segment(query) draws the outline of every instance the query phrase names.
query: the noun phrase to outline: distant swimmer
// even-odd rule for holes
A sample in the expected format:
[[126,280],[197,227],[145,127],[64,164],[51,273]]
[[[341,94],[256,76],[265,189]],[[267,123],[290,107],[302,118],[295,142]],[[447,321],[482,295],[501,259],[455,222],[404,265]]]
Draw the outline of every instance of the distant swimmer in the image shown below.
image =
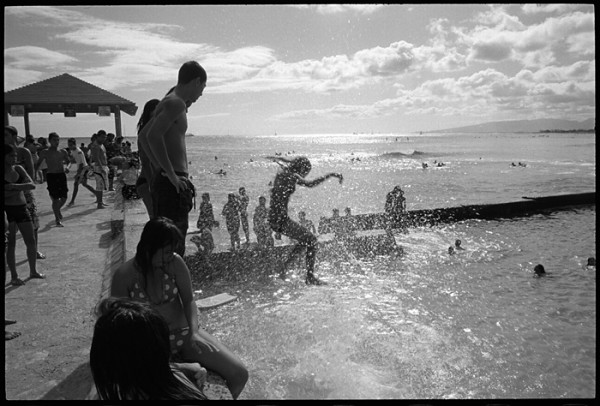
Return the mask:
[[449,255],[453,255],[455,254],[455,250],[453,246],[450,246],[448,249],[448,253]]
[[464,249],[461,245],[461,240],[459,239],[458,238],[455,242],[455,249],[458,250],[464,250]]
[[215,172],[215,174],[224,176],[227,175],[227,172],[222,169],[221,169],[217,172]]
[[536,275],[537,276],[541,277],[546,275],[545,269],[544,269],[543,265],[539,264],[534,267],[534,271]]
[[299,157],[292,159],[277,157],[267,157],[281,166],[282,170],[276,174],[271,192],[269,216],[269,223],[273,231],[284,235],[299,242],[290,254],[281,273],[281,277],[285,277],[285,267],[306,247],[306,267],[307,273],[305,283],[310,284],[320,285],[325,283],[314,276],[314,270],[318,245],[316,236],[296,222],[290,219],[288,212],[288,205],[291,197],[298,185],[312,188],[335,176],[342,184],[343,176],[339,173],[329,173],[313,180],[305,180],[312,167],[307,157]]
[[513,161],[510,166],[512,167],[516,167],[516,165]]
[[422,164],[422,168],[428,168],[428,164],[424,162]]
[[527,167],[527,164],[520,162],[518,162],[518,166],[523,167]]
[[596,261],[594,257],[589,257],[587,263],[586,268],[589,269],[593,268],[594,270],[596,267]]

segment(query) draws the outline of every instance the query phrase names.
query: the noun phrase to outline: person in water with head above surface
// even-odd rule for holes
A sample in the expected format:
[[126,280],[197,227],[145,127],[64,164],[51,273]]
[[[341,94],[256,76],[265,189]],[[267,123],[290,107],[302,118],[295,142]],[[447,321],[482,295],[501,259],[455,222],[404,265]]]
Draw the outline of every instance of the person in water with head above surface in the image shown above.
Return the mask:
[[534,271],[536,276],[545,276],[546,274],[545,270],[543,266],[544,265],[539,264],[534,267]]
[[288,206],[290,198],[296,189],[296,185],[312,188],[335,176],[342,184],[343,176],[339,173],[330,173],[310,181],[305,179],[312,167],[308,158],[302,156],[292,159],[270,156],[266,157],[281,165],[282,169],[276,176],[271,191],[269,218],[269,223],[273,231],[280,233],[299,242],[289,256],[281,273],[281,277],[284,277],[287,266],[302,249],[306,246],[306,264],[307,274],[305,283],[319,285],[325,283],[314,276],[314,271],[317,249],[317,237],[288,216]]
[[589,257],[587,261],[587,263],[586,268],[589,269],[593,268],[594,270],[596,267],[596,259],[593,257]]
[[461,245],[461,241],[460,239],[456,239],[455,244],[455,249],[458,250],[464,250],[464,249]]

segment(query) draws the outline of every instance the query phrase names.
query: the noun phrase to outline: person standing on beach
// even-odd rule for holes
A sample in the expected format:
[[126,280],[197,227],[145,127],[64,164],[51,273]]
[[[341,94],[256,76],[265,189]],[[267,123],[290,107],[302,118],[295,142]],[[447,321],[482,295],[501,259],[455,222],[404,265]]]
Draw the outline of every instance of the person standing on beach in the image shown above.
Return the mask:
[[[38,140],[39,147],[38,148],[38,159],[42,151],[48,149],[48,146],[47,139],[43,137],[39,137]],[[40,184],[46,182],[46,176],[48,168],[46,162],[45,162],[40,165],[40,169],[42,176]]]
[[120,155],[120,143],[117,145],[115,138],[115,134],[111,133],[108,133],[106,138],[105,145],[107,160],[109,168],[108,179],[109,180],[108,191],[114,191],[114,180],[117,170],[116,165],[111,164],[111,159],[115,157]]
[[387,194],[384,207],[385,219],[385,228],[387,236],[393,237],[393,233],[392,229],[396,228],[400,228],[405,232],[407,232],[405,221],[404,222],[406,211],[406,200],[404,197],[404,193],[400,186],[395,186],[393,190]]
[[[5,209],[4,211],[4,235],[5,239],[4,250],[4,261],[5,265],[4,282],[6,286],[6,273],[8,272],[9,268],[7,260],[7,254],[6,256],[8,245],[9,222]],[[6,325],[16,324],[16,320],[10,320],[5,317],[5,341],[11,340],[20,336],[22,334],[19,332],[12,332],[6,331]]]
[[256,235],[258,247],[261,248],[265,248],[274,247],[274,240],[272,236],[272,231],[268,221],[269,210],[266,206],[266,198],[263,196],[259,196],[259,205],[255,209],[253,217],[253,221],[254,231]]
[[189,178],[188,164],[185,137],[188,128],[187,115],[188,108],[198,100],[206,86],[207,78],[205,70],[195,61],[187,61],[179,68],[177,84],[157,105],[152,118],[144,127],[138,135],[139,146],[150,160],[153,174],[150,187],[154,217],[164,216],[171,219],[178,227],[182,233],[183,237],[181,244],[175,251],[182,257],[185,251],[185,238],[187,234],[189,215],[195,193],[194,187]]
[[[152,199],[150,192],[150,185],[149,183],[152,178],[151,164],[149,159],[145,153],[144,149],[140,147],[138,150],[141,166],[140,175],[136,182],[136,191],[140,197],[141,196],[149,217],[151,219],[153,218]],[[160,100],[158,99],[150,99],[144,106],[142,114],[137,124],[138,142],[138,146],[140,145],[139,138],[140,132],[151,119],[154,111]]]
[[226,227],[230,235],[231,247],[231,251],[235,251],[237,246],[238,251],[240,249],[240,245],[239,228],[240,227],[239,202],[235,194],[233,193],[229,193],[227,203],[223,206],[222,214],[226,221]]
[[48,171],[46,176],[47,182],[47,188],[52,201],[52,207],[55,217],[56,227],[63,227],[62,221],[63,217],[61,211],[67,199],[68,187],[66,174],[70,171],[64,166],[70,164],[68,153],[63,149],[58,148],[60,138],[57,133],[53,132],[49,134],[48,140],[51,146],[46,150],[41,152],[38,163],[35,166],[35,171],[37,171],[42,163],[46,162],[48,166]]
[[210,193],[206,192],[202,194],[202,201],[200,205],[199,212],[199,216],[197,222],[197,229],[202,230],[205,228],[212,229],[212,227],[216,225],[215,219],[214,217],[213,206],[210,200]]
[[29,175],[21,166],[16,164],[17,156],[17,149],[5,143],[4,148],[4,208],[9,223],[6,253],[7,263],[11,273],[11,285],[17,286],[25,284],[18,276],[16,265],[15,253],[16,245],[16,229],[20,231],[26,246],[27,258],[30,270],[30,278],[35,278],[44,279],[45,275],[38,273],[36,267],[37,254],[36,249],[37,249],[33,225],[28,211],[26,207],[26,200],[23,191],[35,189],[35,185]]
[[97,209],[103,209],[108,206],[108,205],[103,202],[103,194],[108,188],[108,173],[109,171],[106,150],[103,144],[106,139],[106,131],[101,130],[95,134],[95,138],[91,146],[91,161],[93,165],[93,172],[95,177],[96,185]]
[[[30,152],[32,157],[33,165],[35,165],[39,159],[38,150],[39,145],[36,141],[33,135],[29,134],[26,138],[24,145]],[[35,184],[36,183],[41,183],[41,173],[38,171],[31,176]],[[33,166],[32,169],[33,171]]]
[[267,157],[280,165],[283,169],[276,175],[271,192],[269,223],[273,231],[280,233],[299,242],[289,256],[281,273],[281,277],[285,277],[285,270],[303,248],[306,248],[306,267],[307,271],[306,284],[320,285],[325,283],[314,276],[314,270],[318,246],[316,236],[296,222],[290,219],[288,215],[288,206],[290,198],[295,191],[297,185],[313,188],[331,177],[337,177],[341,185],[344,177],[339,173],[330,173],[310,181],[305,179],[312,167],[310,161],[305,157],[298,157],[290,160],[282,157]]
[[[35,184],[35,165],[33,161],[32,154],[28,149],[17,145],[19,141],[18,132],[14,126],[5,126],[5,143],[10,145],[17,150],[17,159],[16,164],[24,168]],[[45,255],[37,250],[38,242],[39,218],[37,212],[37,203],[32,190],[25,190],[23,191],[26,201],[26,208],[30,215],[33,224],[37,257],[37,259],[46,259]],[[42,184],[43,178],[40,181]]]
[[242,228],[244,232],[246,240],[245,245],[249,247],[250,241],[249,227],[248,218],[248,214],[247,210],[249,203],[249,198],[246,192],[244,187],[239,187],[239,195],[237,196],[238,200],[238,206]]
[[69,207],[74,205],[78,190],[80,184],[90,191],[97,199],[97,193],[92,187],[88,185],[87,180],[88,173],[90,169],[88,165],[86,160],[85,155],[81,149],[77,147],[75,138],[69,138],[68,143],[68,147],[71,151],[76,165],[77,165],[77,171],[74,178],[73,189],[71,200],[67,206]]

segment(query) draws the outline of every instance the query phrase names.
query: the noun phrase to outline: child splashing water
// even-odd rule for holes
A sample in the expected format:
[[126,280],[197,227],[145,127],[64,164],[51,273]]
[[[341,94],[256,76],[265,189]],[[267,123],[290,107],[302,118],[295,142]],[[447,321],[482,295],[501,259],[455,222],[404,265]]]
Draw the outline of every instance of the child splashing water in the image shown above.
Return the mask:
[[269,223],[273,231],[280,233],[299,242],[289,256],[281,272],[281,277],[285,278],[285,271],[288,265],[302,249],[306,247],[306,267],[307,271],[306,284],[320,285],[325,283],[314,276],[314,270],[317,248],[317,237],[299,224],[290,219],[288,215],[288,203],[298,184],[311,188],[320,184],[331,177],[337,177],[341,185],[343,178],[342,174],[330,173],[310,181],[305,179],[311,169],[311,162],[305,157],[298,157],[290,160],[282,157],[267,157],[280,165],[283,169],[276,175],[271,192]]

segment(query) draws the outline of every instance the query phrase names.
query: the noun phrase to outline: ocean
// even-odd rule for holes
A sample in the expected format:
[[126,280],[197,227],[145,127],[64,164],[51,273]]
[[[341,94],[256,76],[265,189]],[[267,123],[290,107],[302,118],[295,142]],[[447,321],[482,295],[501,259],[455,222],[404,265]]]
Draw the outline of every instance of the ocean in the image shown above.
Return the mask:
[[[201,313],[201,325],[241,357],[251,374],[241,399],[463,399],[594,398],[596,394],[596,270],[584,268],[588,257],[596,257],[596,217],[595,206],[514,219],[491,221],[471,220],[431,227],[413,228],[394,237],[406,252],[402,258],[381,257],[355,262],[319,260],[316,274],[330,283],[326,286],[305,286],[303,269],[292,270],[290,282],[256,277],[262,270],[249,269],[237,278],[216,278],[202,286],[195,286],[203,296],[225,292],[239,296],[236,302]],[[244,185],[250,198],[249,211],[252,215],[261,194],[269,199],[269,186],[279,167],[264,156],[307,156],[313,164],[309,179],[331,172],[340,172],[345,176],[342,186],[334,178],[313,189],[298,187],[289,205],[292,219],[303,209],[316,226],[321,217],[350,206],[353,214],[382,212],[386,194],[399,184],[405,192],[408,210],[515,201],[520,198],[596,191],[595,134],[563,133],[557,134],[517,133],[511,134],[358,134],[235,136],[187,136],[189,170],[199,195],[208,191],[221,227],[213,232],[218,251],[229,248],[229,237],[220,214],[229,194]],[[450,257],[446,249],[460,238],[465,251]],[[549,274],[541,278],[533,277],[533,267],[540,262]],[[194,231],[198,212],[190,212],[190,231]]]

